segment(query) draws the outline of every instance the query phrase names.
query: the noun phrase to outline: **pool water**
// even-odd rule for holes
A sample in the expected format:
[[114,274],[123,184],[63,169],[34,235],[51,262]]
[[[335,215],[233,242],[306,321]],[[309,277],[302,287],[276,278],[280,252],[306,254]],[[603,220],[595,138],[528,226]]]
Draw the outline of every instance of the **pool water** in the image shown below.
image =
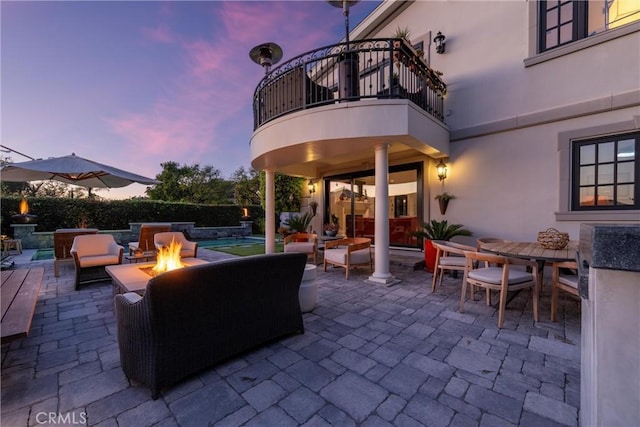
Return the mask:
[[31,261],[48,260],[53,259],[54,257],[54,249],[52,248],[50,249],[38,249],[34,254],[31,259]]
[[241,246],[259,244],[264,244],[264,238],[254,237],[245,237],[243,238],[224,238],[212,240],[202,241],[198,241],[198,247],[207,248],[226,247]]

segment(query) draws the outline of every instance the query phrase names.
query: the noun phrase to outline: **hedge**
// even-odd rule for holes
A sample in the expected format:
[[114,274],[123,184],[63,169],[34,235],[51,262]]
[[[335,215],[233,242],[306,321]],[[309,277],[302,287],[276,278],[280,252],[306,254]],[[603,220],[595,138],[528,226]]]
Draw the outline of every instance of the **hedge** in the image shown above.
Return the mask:
[[[37,231],[53,231],[59,228],[89,227],[104,230],[129,229],[129,223],[136,222],[195,222],[195,227],[216,226],[237,226],[243,213],[242,207],[234,205],[206,205],[133,199],[127,200],[100,200],[38,197],[28,199],[29,213],[37,216]],[[12,234],[12,216],[19,213],[21,197],[1,197],[2,234]],[[253,232],[257,234],[264,233],[264,209],[260,206],[247,206],[249,214],[254,221]]]

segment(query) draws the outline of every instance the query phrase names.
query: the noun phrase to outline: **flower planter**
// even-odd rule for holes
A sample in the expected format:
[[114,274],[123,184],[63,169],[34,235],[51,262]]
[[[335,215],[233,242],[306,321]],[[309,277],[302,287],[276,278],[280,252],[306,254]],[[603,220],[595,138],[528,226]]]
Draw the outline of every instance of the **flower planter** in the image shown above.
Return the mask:
[[424,241],[425,267],[425,269],[429,272],[433,273],[435,268],[435,263],[437,252],[436,248],[432,245],[432,240],[426,239]]
[[438,199],[440,212],[442,215],[445,215],[448,205],[450,199]]

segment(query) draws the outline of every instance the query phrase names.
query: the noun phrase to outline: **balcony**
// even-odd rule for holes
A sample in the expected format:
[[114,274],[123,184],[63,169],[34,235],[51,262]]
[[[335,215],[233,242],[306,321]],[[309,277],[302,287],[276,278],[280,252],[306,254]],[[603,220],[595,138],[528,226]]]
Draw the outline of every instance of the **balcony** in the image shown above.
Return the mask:
[[427,66],[423,58],[410,46],[400,39],[369,39],[331,45],[299,55],[267,73],[255,90],[253,105],[254,111],[254,130],[278,117],[298,111],[330,104],[369,99],[407,99],[444,124],[443,103],[446,87],[439,74]]
[[274,169],[287,174],[301,176],[316,176],[323,171],[342,165],[373,162],[373,146],[382,143],[388,144],[390,157],[406,157],[417,154],[440,157],[448,154],[449,131],[444,121],[444,97],[447,87],[437,72],[428,67],[422,56],[402,40],[389,38],[360,40],[327,46],[298,56],[268,71],[254,92],[254,131],[251,141],[252,166],[259,170]]

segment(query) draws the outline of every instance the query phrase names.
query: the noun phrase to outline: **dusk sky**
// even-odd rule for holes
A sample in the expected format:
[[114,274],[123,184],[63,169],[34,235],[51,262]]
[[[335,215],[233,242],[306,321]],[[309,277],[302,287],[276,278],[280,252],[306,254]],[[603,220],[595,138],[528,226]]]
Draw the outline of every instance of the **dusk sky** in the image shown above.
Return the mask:
[[[249,143],[252,132],[252,94],[265,71],[249,59],[248,53],[253,46],[265,42],[275,42],[284,49],[284,61],[312,49],[337,42],[344,36],[344,18],[341,10],[323,1],[203,1],[195,2],[71,1],[39,2],[2,0],[1,6],[1,139],[3,145],[36,158],[56,157],[73,154],[153,178],[161,171],[161,163],[171,161],[186,164],[213,165],[228,179],[239,166],[250,167]],[[102,190],[96,194],[110,199],[144,194],[144,186],[136,184],[122,189]],[[351,29],[378,5],[380,1],[362,1],[351,8]],[[11,152],[13,162],[28,161],[23,157]]]

